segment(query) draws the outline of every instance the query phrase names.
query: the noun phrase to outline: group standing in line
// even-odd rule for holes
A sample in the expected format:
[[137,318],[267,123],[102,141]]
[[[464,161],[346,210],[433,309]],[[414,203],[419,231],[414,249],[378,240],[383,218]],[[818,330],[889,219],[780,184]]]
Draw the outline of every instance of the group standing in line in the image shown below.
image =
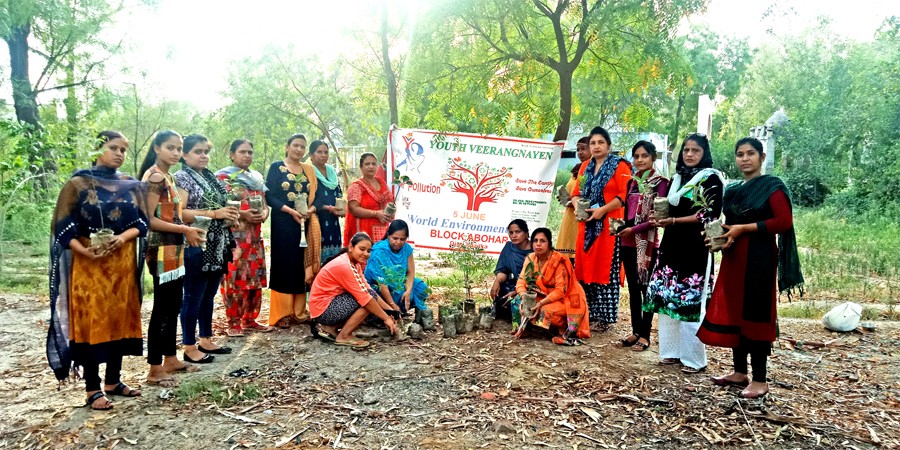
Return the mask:
[[[385,211],[393,197],[374,154],[364,153],[358,161],[362,177],[348,187],[345,203],[335,169],[327,164],[330,148],[322,141],[313,141],[306,164],[307,138],[299,133],[288,138],[283,160],[272,163],[265,178],[253,169],[253,142],[236,139],[228,150],[233,165],[213,173],[208,167],[211,144],[202,134],[184,136],[170,130],[156,133],[136,180],[119,172],[129,146],[122,134],[108,130],[98,135],[98,156],[91,168],[76,172],[61,190],[52,222],[50,283],[51,319],[47,349],[51,367],[61,381],[73,367],[84,367],[88,405],[96,410],[113,408],[108,396],[137,397],[141,392],[120,382],[122,356],[144,354],[140,318],[141,278],[145,263],[153,279],[153,307],[147,331],[147,383],[175,387],[174,373],[193,370],[233,351],[213,341],[212,320],[216,291],[220,289],[226,309],[228,337],[242,337],[246,331],[266,332],[308,321],[315,336],[338,345],[364,349],[370,343],[351,334],[367,320],[397,332],[397,319],[425,306],[430,290],[416,274],[408,224]],[[620,344],[639,352],[649,348],[652,319],[657,314],[660,364],[679,364],[686,373],[703,372],[707,366],[705,345],[730,347],[734,355],[734,373],[712,379],[715,384],[742,386],[744,397],[753,398],[767,394],[766,363],[775,334],[777,293],[802,284],[792,224],[790,194],[779,178],[760,173],[765,154],[759,140],[744,138],[735,147],[736,164],[746,179],[726,186],[723,175],[713,167],[708,138],[695,132],[682,141],[672,182],[655,171],[656,146],[641,140],[631,148],[632,163],[610,152],[612,142],[607,130],[597,126],[577,144],[579,161],[565,189],[568,195],[556,249],[550,229],[538,228],[529,236],[528,223],[518,218],[508,224],[509,240],[499,256],[490,293],[495,317],[514,322],[517,337],[527,330],[547,331],[555,344],[574,345],[617,322],[621,272],[628,282],[632,332]],[[703,226],[725,212],[725,241],[718,283],[714,284],[713,259]],[[266,264],[261,225],[271,217],[270,267]],[[266,287],[271,293],[268,327],[257,321]],[[175,355],[178,318],[182,326],[183,360]],[[668,215],[658,217],[658,199],[665,199]],[[104,385],[100,385],[99,366],[106,362]],[[575,218],[576,205],[583,205],[585,217]]]

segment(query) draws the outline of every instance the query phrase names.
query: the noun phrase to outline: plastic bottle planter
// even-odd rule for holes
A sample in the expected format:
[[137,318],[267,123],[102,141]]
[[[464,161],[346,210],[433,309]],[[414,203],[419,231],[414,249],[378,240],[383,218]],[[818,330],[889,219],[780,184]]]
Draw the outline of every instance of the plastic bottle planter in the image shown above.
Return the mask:
[[249,206],[252,211],[257,214],[261,212],[263,208],[263,199],[261,195],[251,195],[248,199]]
[[704,225],[705,234],[710,240],[710,250],[715,252],[723,249],[728,239],[720,237],[726,233],[720,221],[721,220],[715,220]]
[[532,310],[537,303],[537,294],[533,292],[527,292],[521,295],[522,300],[520,308],[521,317],[523,322],[531,318],[534,314]]
[[295,197],[294,204],[294,209],[302,215],[306,215],[308,212],[308,197],[306,193],[300,193]]
[[[235,209],[239,211],[241,206],[241,202],[238,200],[229,200],[227,201],[226,202],[226,207],[230,207]],[[237,222],[233,220],[229,219],[226,219],[225,224],[230,227],[231,227],[237,224]]]
[[204,216],[195,216],[193,224],[191,226],[198,229],[202,231],[201,236],[204,240],[200,245],[201,250],[206,250],[206,244],[205,239],[211,223],[212,219],[208,217]]
[[589,219],[590,215],[586,210],[590,208],[590,200],[586,199],[580,198],[575,206],[576,219],[583,221]]
[[346,209],[347,201],[343,198],[336,198],[334,207],[337,213],[344,213]]
[[569,202],[571,198],[569,193],[564,185],[558,187],[557,194],[557,198],[561,205],[565,206]]
[[96,250],[102,250],[109,245],[115,235],[112,229],[105,228],[101,228],[95,232],[90,233],[90,246]]
[[384,213],[389,217],[393,218],[396,212],[396,205],[394,202],[390,202],[385,206]]
[[[302,215],[306,215],[309,211],[307,201],[308,201],[308,197],[306,193],[300,193],[295,197],[294,204],[294,209]],[[306,239],[306,234],[303,228],[303,224],[300,224],[300,233],[301,239],[299,245],[300,248],[304,248],[308,247]]]
[[625,226],[625,221],[620,219],[614,218],[609,218],[609,235],[615,235],[622,230]]
[[669,203],[668,198],[664,197],[658,197],[654,199],[653,206],[653,216],[657,221],[669,218]]

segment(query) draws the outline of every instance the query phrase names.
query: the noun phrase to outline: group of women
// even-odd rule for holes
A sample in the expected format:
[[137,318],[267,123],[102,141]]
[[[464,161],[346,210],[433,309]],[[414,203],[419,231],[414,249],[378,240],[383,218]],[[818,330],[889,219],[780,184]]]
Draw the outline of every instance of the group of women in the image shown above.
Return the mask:
[[[735,162],[745,179],[725,186],[724,176],[714,168],[707,136],[695,132],[683,140],[671,182],[655,171],[656,147],[648,141],[639,141],[631,148],[632,163],[610,153],[611,139],[608,131],[598,126],[578,142],[576,153],[579,160],[565,189],[569,194],[555,251],[550,230],[536,229],[529,242],[526,222],[516,219],[508,225],[509,241],[500,253],[491,290],[496,318],[509,318],[517,335],[525,328],[554,330],[554,343],[573,345],[590,335],[590,330],[604,331],[617,321],[621,271],[628,282],[632,334],[620,339],[621,346],[644,352],[650,345],[650,332],[654,314],[658,315],[659,364],[680,365],[686,374],[706,371],[706,345],[733,348],[734,373],[711,379],[716,385],[744,387],[741,396],[753,399],[767,394],[766,361],[775,338],[777,293],[800,286],[803,282],[795,243],[789,191],[779,178],[761,173],[765,155],[761,142],[752,138],[741,139],[735,146]],[[725,213],[723,255],[716,287],[710,239],[704,236],[704,226]],[[575,204],[587,199],[586,218],[576,218]],[[537,295],[535,305],[523,301],[529,292]],[[748,355],[754,372],[749,378]],[[661,212],[658,203],[664,203],[667,214]]]
[[[142,393],[119,380],[123,355],[143,355],[140,309],[144,264],[153,278],[154,300],[147,332],[148,383],[174,387],[173,373],[191,370],[233,350],[212,341],[213,298],[220,289],[226,308],[227,336],[240,337],[246,331],[267,331],[309,321],[316,336],[339,345],[363,349],[370,344],[352,332],[368,319],[396,333],[398,318],[424,306],[430,290],[416,275],[408,225],[385,211],[393,197],[373,153],[363,154],[359,161],[362,177],[348,187],[345,208],[336,172],[328,163],[329,149],[323,141],[312,141],[310,163],[303,162],[308,142],[300,133],[288,138],[284,160],[273,162],[265,179],[252,168],[254,145],[245,139],[234,140],[229,149],[232,165],[213,173],[208,167],[211,145],[206,137],[161,130],[154,138],[136,180],[119,172],[130,144],[121,133],[106,130],[98,135],[98,156],[91,168],[76,172],[61,190],[52,221],[50,284],[52,314],[47,346],[49,363],[61,381],[73,367],[83,367],[88,405],[96,410],[113,408],[108,396],[135,397]],[[708,138],[698,133],[684,139],[671,182],[653,170],[657,150],[651,142],[639,141],[631,150],[632,162],[610,153],[611,140],[607,130],[597,127],[578,144],[579,163],[566,187],[569,197],[556,247],[550,229],[539,228],[529,235],[527,222],[516,218],[508,226],[509,240],[500,254],[490,292],[496,317],[513,321],[517,336],[529,329],[549,332],[556,344],[573,345],[618,321],[620,274],[623,270],[629,286],[632,332],[620,344],[641,352],[649,347],[653,314],[659,314],[660,364],[681,364],[684,372],[697,373],[706,369],[706,344],[733,348],[734,373],[712,379],[716,384],[742,386],[745,398],[766,395],[766,360],[776,333],[776,293],[802,284],[792,224],[790,194],[779,178],[760,174],[765,155],[761,143],[751,137],[737,142],[734,158],[745,179],[724,187],[724,177],[713,168]],[[718,282],[713,289],[713,260],[703,226],[725,212],[724,247]],[[272,292],[268,327],[257,322],[265,287]],[[267,267],[261,230],[271,214],[271,265]],[[178,317],[182,326],[183,361],[175,356]],[[665,197],[669,212],[661,217],[656,199]],[[574,205],[587,205],[583,217],[576,217]],[[100,363],[107,363],[102,386],[99,371]],[[339,218],[345,216],[343,238]],[[754,372],[749,378],[748,355]]]
[[[360,160],[363,177],[349,187],[349,209],[338,204],[342,194],[335,169],[327,164],[330,149],[323,141],[312,141],[310,163],[302,162],[307,150],[307,138],[297,133],[288,139],[283,160],[272,163],[266,178],[251,168],[254,152],[252,141],[236,139],[228,149],[232,165],[215,172],[208,168],[211,145],[206,137],[196,134],[185,136],[170,130],[157,132],[136,179],[119,172],[130,145],[123,134],[109,130],[98,134],[97,157],[91,168],[75,172],[60,192],[52,223],[50,285],[52,314],[47,346],[49,362],[59,380],[67,378],[69,371],[81,366],[86,383],[88,407],[103,410],[113,408],[109,396],[136,397],[142,393],[119,380],[123,356],[144,354],[140,311],[144,265],[153,278],[153,304],[147,332],[148,383],[169,387],[177,385],[173,373],[198,370],[195,364],[213,363],[217,355],[229,355],[233,349],[213,342],[212,320],[215,294],[220,290],[224,301],[228,337],[242,337],[245,331],[265,332],[314,319],[324,328],[319,335],[335,336],[335,343],[359,347],[365,344],[345,337],[353,327],[338,327],[321,318],[323,301],[312,302],[307,313],[307,292],[327,285],[328,276],[316,278],[326,260],[364,262],[371,252],[380,266],[357,271],[359,280],[380,290],[381,318],[389,328],[396,328],[384,309],[399,314],[423,305],[429,291],[422,281],[416,278],[406,223],[393,220],[383,209],[392,198],[384,180],[376,179],[377,159],[368,152]],[[265,287],[272,291],[268,326],[257,322]],[[271,217],[271,264],[267,267],[261,227]],[[349,248],[369,247],[343,256],[340,217],[347,215]],[[178,319],[182,327],[183,360],[175,355]],[[101,363],[107,364],[102,387],[98,369]]]

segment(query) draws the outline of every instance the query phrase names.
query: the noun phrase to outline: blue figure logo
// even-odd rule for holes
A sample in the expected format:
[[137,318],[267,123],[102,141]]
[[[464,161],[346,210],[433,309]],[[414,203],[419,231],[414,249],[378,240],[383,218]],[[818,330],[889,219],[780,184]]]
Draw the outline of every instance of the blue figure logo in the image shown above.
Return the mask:
[[414,170],[418,171],[425,158],[424,153],[424,149],[421,144],[414,142],[413,133],[409,133],[403,137],[405,145],[404,158],[395,165],[396,170],[405,165],[407,166],[407,172]]

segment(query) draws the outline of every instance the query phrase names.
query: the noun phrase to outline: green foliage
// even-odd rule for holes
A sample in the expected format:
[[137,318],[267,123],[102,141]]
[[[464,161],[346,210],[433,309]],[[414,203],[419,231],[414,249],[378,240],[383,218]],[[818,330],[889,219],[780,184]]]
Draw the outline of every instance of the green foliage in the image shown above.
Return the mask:
[[238,382],[228,385],[219,380],[210,378],[198,378],[182,382],[174,391],[177,401],[184,404],[200,400],[210,401],[220,407],[229,407],[247,401],[256,400],[262,396],[262,389],[256,383],[242,383]]
[[494,259],[484,254],[484,247],[469,239],[468,241],[457,241],[451,242],[451,251],[447,253],[442,253],[441,257],[445,264],[458,269],[462,272],[462,279],[460,280],[466,292],[466,298],[472,298],[472,290],[484,281],[494,268],[495,264]]

